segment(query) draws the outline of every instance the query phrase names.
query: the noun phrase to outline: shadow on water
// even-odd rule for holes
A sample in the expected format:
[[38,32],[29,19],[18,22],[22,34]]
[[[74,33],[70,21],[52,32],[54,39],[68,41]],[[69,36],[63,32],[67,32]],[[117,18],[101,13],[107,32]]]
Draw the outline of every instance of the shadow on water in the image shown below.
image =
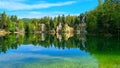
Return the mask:
[[[33,67],[36,68],[41,65],[41,67],[39,68],[46,68],[47,66],[50,68],[61,68],[62,65],[62,68],[84,68],[84,67],[91,68],[119,68],[120,66],[120,40],[115,37],[109,37],[91,36],[87,36],[83,34],[55,34],[57,35],[47,34],[42,33],[40,34],[11,34],[6,36],[0,37],[0,59],[0,63],[5,62],[1,66],[5,67],[5,65],[4,64],[7,63],[7,59],[5,59],[11,56],[7,54],[14,53],[12,57],[15,58],[16,56],[22,58],[20,57],[24,58],[21,60],[17,58],[18,59],[9,59],[8,63],[9,62],[14,62],[12,65],[17,63],[17,60],[19,60],[20,64],[17,64],[18,68],[23,64],[24,64],[24,67],[22,68],[29,68]],[[1,56],[6,55],[6,58],[1,57]],[[23,56],[18,56],[20,54]],[[41,61],[36,61],[39,59]],[[14,68],[16,67],[12,67],[10,68]],[[10,66],[9,63],[8,66]],[[51,65],[46,65],[49,64]],[[59,57],[59,61],[58,59]],[[49,56],[46,56],[47,55]],[[30,57],[31,56],[33,57]],[[31,63],[33,64],[30,64]]]

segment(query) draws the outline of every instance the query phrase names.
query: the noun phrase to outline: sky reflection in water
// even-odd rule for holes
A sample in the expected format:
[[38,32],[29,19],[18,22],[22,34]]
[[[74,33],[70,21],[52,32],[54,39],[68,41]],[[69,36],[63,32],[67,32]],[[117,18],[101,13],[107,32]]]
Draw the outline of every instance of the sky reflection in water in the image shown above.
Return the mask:
[[40,46],[26,45],[22,45],[16,50],[11,50],[13,49],[8,50],[6,54],[3,54],[3,52],[0,56],[0,66],[4,67],[3,68],[7,66],[7,67],[11,68],[20,67],[26,68],[26,67],[26,65],[30,65],[28,66],[27,67],[33,68],[31,67],[34,66],[32,67],[36,66],[38,66],[34,68],[41,67],[39,68],[45,67],[43,68],[51,67],[51,68],[55,66],[58,68],[61,68],[56,66],[64,65],[62,66],[64,67],[68,67],[72,66],[74,67],[78,66],[77,67],[83,66],[81,67],[88,66],[95,67],[99,66],[97,64],[97,60],[87,52],[85,50],[81,50],[78,48],[73,48],[69,49],[67,48],[63,50],[64,49],[60,49],[56,48],[53,46],[50,48],[45,48]]

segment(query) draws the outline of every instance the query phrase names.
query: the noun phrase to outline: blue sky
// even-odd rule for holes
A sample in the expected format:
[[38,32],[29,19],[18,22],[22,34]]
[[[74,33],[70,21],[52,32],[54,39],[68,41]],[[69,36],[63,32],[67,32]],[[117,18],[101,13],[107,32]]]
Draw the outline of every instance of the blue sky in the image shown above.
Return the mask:
[[46,16],[50,16],[52,17],[64,14],[66,15],[70,14],[71,15],[79,15],[81,13],[85,13],[87,11],[94,9],[98,4],[98,0],[0,0],[0,13],[4,11],[9,15],[16,15],[20,18],[40,18]]

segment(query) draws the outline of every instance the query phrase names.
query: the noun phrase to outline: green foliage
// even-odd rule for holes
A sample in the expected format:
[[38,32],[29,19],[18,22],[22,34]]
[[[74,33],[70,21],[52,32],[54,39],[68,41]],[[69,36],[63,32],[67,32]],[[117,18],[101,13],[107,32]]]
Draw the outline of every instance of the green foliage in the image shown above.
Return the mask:
[[11,15],[11,20],[15,22],[17,22],[17,17],[18,16],[14,15],[12,17]]
[[16,27],[15,26],[15,22],[12,22],[10,18],[11,17],[7,17],[7,22],[8,26],[7,30],[13,32],[15,31]]
[[20,30],[24,30],[24,22],[20,20],[18,20],[17,23],[18,32]]
[[6,25],[7,17],[5,12],[4,11],[1,15],[1,20],[0,25],[1,23],[0,27],[1,29],[5,29]]
[[120,9],[119,5],[120,7],[120,2],[117,1],[119,0],[105,0],[104,4],[103,2],[102,4],[102,0],[99,0],[99,4],[100,3],[98,7],[93,10],[89,12],[88,11],[87,20],[87,29],[89,33],[96,33],[100,34],[98,33],[103,34],[114,34],[118,35],[120,29],[119,25],[120,27],[119,21],[120,23],[119,17],[120,19]]

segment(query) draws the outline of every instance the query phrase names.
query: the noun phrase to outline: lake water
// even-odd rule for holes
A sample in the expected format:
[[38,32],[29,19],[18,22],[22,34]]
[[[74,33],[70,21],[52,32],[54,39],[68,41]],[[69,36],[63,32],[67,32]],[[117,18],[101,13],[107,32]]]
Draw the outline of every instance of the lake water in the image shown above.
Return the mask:
[[91,36],[79,35],[67,34],[69,35],[64,34],[60,35],[61,34],[55,35],[36,34],[25,34],[27,35],[22,34],[16,35],[17,34],[13,34],[2,37],[0,37],[0,68],[120,68],[120,39],[119,41],[118,37],[109,37]]

